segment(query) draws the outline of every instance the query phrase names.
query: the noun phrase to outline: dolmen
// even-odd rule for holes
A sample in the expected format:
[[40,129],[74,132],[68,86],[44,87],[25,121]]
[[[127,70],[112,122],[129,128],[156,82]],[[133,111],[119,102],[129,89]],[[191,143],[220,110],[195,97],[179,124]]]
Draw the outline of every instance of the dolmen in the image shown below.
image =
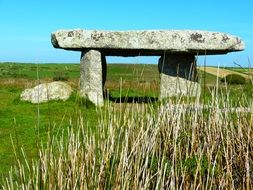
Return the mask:
[[196,56],[201,55],[205,55],[226,54],[235,51],[240,51],[244,49],[244,42],[238,37],[224,33],[193,30],[154,30],[132,31],[114,31],[86,30],[77,29],[73,30],[60,30],[51,34],[51,40],[52,44],[55,48],[59,48],[67,50],[81,51],[80,82],[80,95],[87,98],[97,106],[103,106],[103,90],[106,79],[106,56],[160,56],[158,64],[158,68],[160,75],[160,99],[168,97],[180,95],[189,96],[199,96],[200,92],[200,85],[197,80]]

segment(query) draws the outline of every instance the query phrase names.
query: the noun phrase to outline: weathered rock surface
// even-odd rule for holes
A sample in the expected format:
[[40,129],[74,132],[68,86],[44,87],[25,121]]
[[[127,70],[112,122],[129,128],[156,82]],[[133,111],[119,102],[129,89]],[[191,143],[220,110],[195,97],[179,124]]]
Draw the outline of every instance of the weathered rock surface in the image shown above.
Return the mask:
[[122,56],[145,55],[162,55],[165,53],[189,53],[201,55],[206,54],[224,54],[230,52],[244,50],[244,44],[240,38],[225,33],[193,30],[157,30],[135,31],[113,31],[85,30],[77,29],[75,30],[60,30],[51,34],[51,41],[54,47],[63,49],[80,51],[84,49],[98,49],[106,55],[118,55]]
[[185,96],[198,97],[200,94],[200,84],[198,84],[197,80],[197,76],[196,63],[195,56],[190,54],[185,54],[187,55],[166,55],[162,56],[159,60],[158,67],[160,74],[161,81],[160,82],[160,99],[162,99],[168,97],[176,96],[181,95]]
[[178,77],[174,77],[161,73],[160,76],[161,79],[160,84],[160,92],[159,99],[168,98],[166,97],[181,96],[198,97],[200,96],[201,88],[199,83],[192,81],[186,80],[188,79]]
[[100,52],[95,50],[91,50],[86,52],[82,52],[80,70],[81,68],[80,77],[80,95],[88,99],[97,106],[102,106],[103,104],[103,90],[102,69],[102,57]]
[[21,100],[26,101],[28,101],[35,104],[36,103],[41,103],[46,102],[50,100],[67,100],[70,96],[72,92],[72,88],[67,84],[63,82],[57,81],[56,82],[46,83],[38,85],[33,88],[24,90],[21,95]]

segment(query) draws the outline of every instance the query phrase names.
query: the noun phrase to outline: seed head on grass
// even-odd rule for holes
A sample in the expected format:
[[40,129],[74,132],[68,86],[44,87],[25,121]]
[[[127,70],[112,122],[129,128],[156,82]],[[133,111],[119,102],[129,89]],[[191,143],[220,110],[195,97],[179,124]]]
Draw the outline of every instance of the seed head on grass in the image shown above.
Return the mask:
[[61,135],[54,135],[46,146],[40,148],[39,158],[31,163],[19,161],[17,166],[10,171],[9,177],[3,180],[2,189],[30,189],[34,188],[49,189],[236,189],[240,188],[249,189],[253,188],[253,156],[252,149],[253,131],[252,116],[251,112],[234,110],[227,96],[218,96],[215,90],[212,100],[202,107],[198,99],[187,103],[187,99],[179,98],[175,101],[158,104],[122,104],[117,110],[113,103],[108,102],[104,109],[99,110],[99,123],[94,129],[87,125],[81,114],[78,119],[77,130],[70,128]]

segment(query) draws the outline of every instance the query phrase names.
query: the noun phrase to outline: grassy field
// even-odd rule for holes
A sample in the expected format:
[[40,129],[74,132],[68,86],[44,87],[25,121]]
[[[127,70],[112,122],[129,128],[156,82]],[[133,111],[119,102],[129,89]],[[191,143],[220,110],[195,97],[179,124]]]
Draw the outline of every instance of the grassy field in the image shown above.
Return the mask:
[[238,72],[248,75],[253,75],[253,69],[251,68],[241,68],[235,67],[237,68],[233,67],[231,68],[227,68],[227,69]]
[[[215,76],[222,77],[223,77],[230,74],[235,74],[240,75],[246,78],[248,78],[248,74],[246,73],[241,72],[245,70],[241,69],[227,68],[229,69],[225,68],[209,67],[198,67],[199,70],[204,71]],[[249,69],[245,69],[246,72]]]
[[[160,81],[157,65],[131,64],[109,64],[107,68],[107,80],[105,85],[109,92],[111,98],[103,109],[98,109],[77,95],[79,76],[79,64],[32,64],[0,63],[0,140],[0,175],[6,177],[11,166],[19,165],[17,158],[22,157],[22,149],[26,153],[28,162],[31,163],[31,159],[44,159],[43,164],[48,164],[45,159],[50,151],[59,153],[53,162],[57,161],[76,163],[83,155],[86,164],[92,166],[86,169],[82,175],[87,175],[84,179],[94,178],[94,184],[87,189],[98,187],[98,185],[117,188],[112,184],[122,183],[129,180],[129,184],[122,184],[117,187],[145,187],[145,181],[139,182],[135,180],[141,177],[135,175],[139,172],[149,180],[147,187],[154,187],[158,182],[168,188],[164,181],[168,180],[172,183],[172,176],[176,184],[185,183],[187,186],[187,181],[196,180],[194,184],[214,185],[218,181],[223,181],[227,184],[234,183],[241,177],[250,184],[249,173],[253,168],[238,170],[243,164],[253,164],[250,151],[252,147],[250,143],[252,130],[244,127],[252,127],[252,115],[245,113],[236,114],[231,112],[227,115],[220,114],[214,109],[204,110],[204,114],[200,115],[198,111],[187,111],[165,112],[163,116],[159,115],[164,108],[160,103],[156,102],[133,104],[123,104],[113,103],[121,97],[126,97],[131,100],[135,99],[158,98]],[[202,94],[199,102],[190,102],[186,99],[168,100],[171,104],[182,105],[189,103],[198,105],[204,103],[221,107],[252,106],[252,84],[227,86],[220,84],[218,76],[199,70],[199,76],[202,86]],[[33,105],[19,100],[20,93],[26,88],[32,87],[40,82],[47,82],[62,76],[74,88],[74,92],[69,100],[64,102],[56,101],[38,105]],[[234,162],[228,151],[236,151],[238,163],[234,174]],[[80,155],[76,155],[77,160],[72,160],[71,155],[67,155],[70,149],[74,151],[80,151]],[[50,166],[52,174],[57,175],[56,170],[58,166],[55,162]],[[222,146],[215,144],[216,138],[223,138]],[[25,169],[37,173],[35,161],[35,165]],[[77,162],[76,170],[73,176],[77,175],[81,166]],[[131,170],[127,172],[127,159],[129,159]],[[210,133],[203,132],[202,126],[206,126]],[[59,172],[67,172],[65,164]],[[210,143],[210,149],[204,146],[204,142]],[[49,181],[44,181],[45,185],[51,180],[50,176],[45,176]],[[147,144],[149,138],[153,139],[153,144]],[[110,179],[114,177],[120,181],[116,182]],[[64,147],[66,142],[73,147]],[[121,146],[120,141],[126,146],[127,150]],[[218,168],[213,165],[214,160],[218,164]],[[82,142],[84,146],[79,147],[78,142]],[[59,152],[63,145],[65,152]],[[123,171],[129,175],[123,177]],[[43,175],[51,175],[42,171]],[[230,139],[236,140],[229,144]],[[139,166],[133,164],[136,160]],[[180,130],[176,126],[183,126]],[[136,154],[143,151],[143,155]],[[121,159],[126,159],[123,164]],[[172,131],[178,131],[177,135]],[[45,147],[41,149],[41,143]],[[224,170],[227,176],[223,176]],[[248,158],[247,163],[243,161]],[[227,127],[228,131],[222,127]],[[92,157],[97,159],[92,161]],[[196,178],[193,173],[197,173]],[[183,175],[183,179],[178,176]],[[26,180],[30,177],[26,176]]]
[[[5,175],[15,160],[10,136],[19,146],[23,146],[29,157],[35,156],[37,152],[36,146],[37,140],[37,131],[39,129],[40,138],[46,139],[49,126],[54,128],[56,131],[70,127],[69,121],[76,122],[76,118],[81,114],[87,120],[86,122],[93,126],[97,125],[97,115],[96,108],[92,106],[82,105],[75,91],[68,101],[64,102],[51,102],[47,104],[41,104],[39,107],[39,117],[40,125],[38,129],[38,107],[29,103],[19,101],[19,97],[23,89],[33,87],[38,83],[37,76],[37,68],[38,70],[39,83],[53,81],[54,77],[62,76],[68,78],[68,83],[76,90],[78,87],[78,82],[80,74],[79,64],[43,64],[39,65],[33,64],[3,63],[0,66],[0,97],[2,101],[0,103],[0,138],[2,142],[0,145],[0,173]],[[118,100],[121,92],[122,97],[157,97],[158,93],[159,80],[159,76],[156,65],[132,65],[116,64],[114,65],[108,65],[108,74],[106,86],[110,93],[113,100]]]

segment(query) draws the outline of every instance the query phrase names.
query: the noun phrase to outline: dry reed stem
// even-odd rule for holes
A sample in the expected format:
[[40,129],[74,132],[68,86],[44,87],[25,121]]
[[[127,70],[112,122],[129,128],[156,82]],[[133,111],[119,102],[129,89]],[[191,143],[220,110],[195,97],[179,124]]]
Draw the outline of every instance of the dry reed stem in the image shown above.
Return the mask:
[[104,110],[100,110],[99,124],[94,130],[86,125],[80,114],[78,130],[70,129],[60,136],[49,136],[50,140],[46,147],[41,147],[39,159],[29,164],[24,154],[24,160],[19,161],[17,167],[10,171],[9,177],[4,180],[2,189],[134,189],[242,189],[253,189],[253,134],[252,113],[229,111],[233,108],[223,98],[223,105],[229,112],[221,112],[220,101],[213,92],[213,102],[209,102],[208,107],[202,106],[197,102],[191,106],[186,106],[188,102],[180,102],[176,105],[162,104],[157,107],[150,104],[145,106],[141,104],[123,105],[116,109],[108,102]]

